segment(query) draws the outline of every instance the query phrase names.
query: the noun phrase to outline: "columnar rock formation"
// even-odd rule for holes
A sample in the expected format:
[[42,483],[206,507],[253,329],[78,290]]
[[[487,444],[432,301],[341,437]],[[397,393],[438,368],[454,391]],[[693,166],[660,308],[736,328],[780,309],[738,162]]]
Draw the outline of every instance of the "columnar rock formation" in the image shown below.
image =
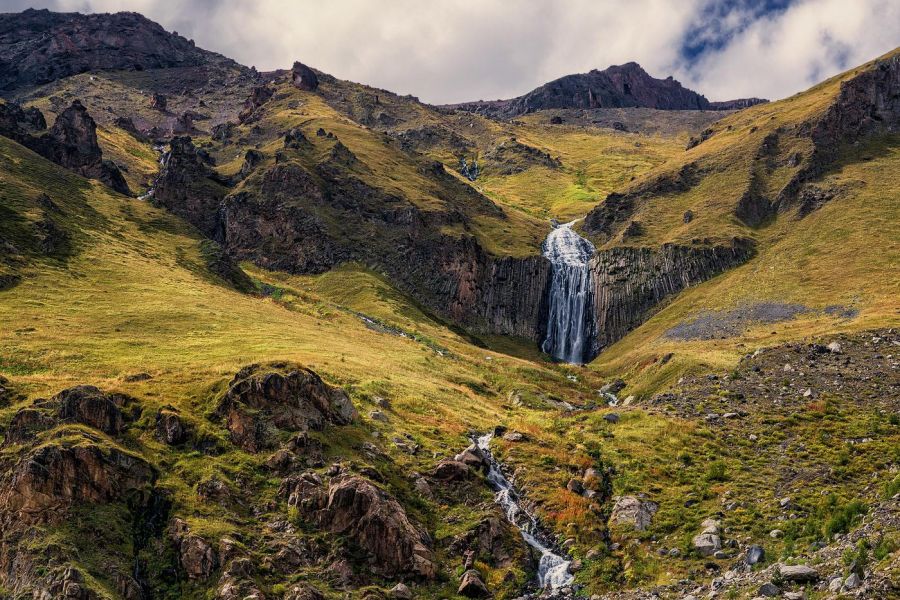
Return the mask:
[[595,341],[594,354],[619,339],[642,322],[661,301],[689,286],[698,284],[749,259],[753,253],[753,244],[747,240],[735,239],[730,246],[710,246],[692,247],[667,244],[658,249],[622,247],[599,251],[591,261],[595,286],[594,303],[597,336]]

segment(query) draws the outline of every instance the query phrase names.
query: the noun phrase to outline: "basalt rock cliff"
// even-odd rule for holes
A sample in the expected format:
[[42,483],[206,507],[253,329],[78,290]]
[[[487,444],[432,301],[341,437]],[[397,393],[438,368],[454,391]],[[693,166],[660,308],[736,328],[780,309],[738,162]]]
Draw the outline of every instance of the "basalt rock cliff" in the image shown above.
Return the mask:
[[649,248],[617,247],[599,251],[592,259],[590,264],[594,285],[594,311],[597,335],[593,349],[593,355],[621,338],[644,321],[662,301],[686,288],[703,282],[726,270],[746,262],[754,254],[753,243],[745,239],[734,239],[729,246],[685,246],[666,244],[657,249]]

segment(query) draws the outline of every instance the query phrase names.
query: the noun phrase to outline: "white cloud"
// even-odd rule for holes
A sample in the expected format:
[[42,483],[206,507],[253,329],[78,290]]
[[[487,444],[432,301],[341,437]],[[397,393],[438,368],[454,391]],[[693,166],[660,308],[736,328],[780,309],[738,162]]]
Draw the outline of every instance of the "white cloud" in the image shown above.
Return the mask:
[[757,96],[777,98],[793,93],[843,69],[870,59],[900,44],[900,3],[895,0],[803,0],[779,14],[746,22],[752,16],[740,7],[719,11],[723,18],[702,35],[720,35],[740,25],[745,26],[722,47],[689,65],[680,55],[684,40],[708,6],[725,0],[633,0],[618,2],[595,0],[381,0],[45,0],[0,0],[5,10],[19,10],[29,5],[86,12],[136,11],[194,40],[197,44],[263,70],[288,67],[296,59],[334,75],[403,93],[411,93],[434,103],[517,96],[555,77],[635,60],[657,78],[671,74],[711,99]]

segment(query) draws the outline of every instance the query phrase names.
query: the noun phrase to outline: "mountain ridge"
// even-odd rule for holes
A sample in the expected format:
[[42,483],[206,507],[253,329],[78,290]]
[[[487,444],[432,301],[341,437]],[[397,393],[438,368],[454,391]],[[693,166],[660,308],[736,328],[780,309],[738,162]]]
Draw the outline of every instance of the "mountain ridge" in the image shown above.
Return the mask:
[[532,112],[549,109],[585,109],[638,107],[668,110],[732,110],[750,107],[768,101],[757,98],[748,98],[717,102],[711,102],[703,95],[686,88],[671,76],[664,79],[653,78],[637,63],[632,61],[621,65],[613,65],[604,70],[593,69],[587,73],[566,75],[546,83],[520,96],[506,100],[467,102],[445,105],[452,108],[503,118],[511,118]]

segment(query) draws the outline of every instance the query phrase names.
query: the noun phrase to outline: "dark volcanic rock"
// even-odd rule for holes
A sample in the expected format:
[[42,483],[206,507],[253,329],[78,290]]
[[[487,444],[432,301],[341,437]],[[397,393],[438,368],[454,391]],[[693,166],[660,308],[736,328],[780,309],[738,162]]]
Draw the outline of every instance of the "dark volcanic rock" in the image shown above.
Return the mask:
[[158,93],[154,93],[152,97],[151,104],[151,108],[163,112],[167,111],[167,98],[164,94]]
[[205,65],[212,61],[225,61],[222,57],[195,47],[193,42],[175,34],[166,32],[161,26],[136,13],[93,14],[61,13],[29,9],[21,13],[0,14],[0,90],[11,90],[22,87],[39,85],[68,76],[95,70],[124,69],[146,70],[151,69]]
[[725,270],[743,263],[753,255],[753,245],[750,241],[735,239],[730,246],[692,247],[665,244],[660,249],[620,247],[599,251],[590,262],[595,284],[594,303],[598,334],[594,353],[616,341],[642,322],[654,307],[667,297],[687,287],[704,281]]
[[314,71],[302,63],[298,61],[294,63],[291,72],[291,80],[293,85],[301,90],[314,91],[318,88],[319,82],[318,78]]
[[842,82],[838,96],[824,113],[802,126],[799,134],[811,138],[814,146],[812,154],[773,201],[774,208],[782,212],[794,206],[805,185],[819,176],[837,159],[842,145],[854,142],[867,135],[880,132],[895,132],[900,130],[900,55],[895,54],[888,59],[877,61],[874,65],[852,78]]
[[198,155],[190,137],[175,137],[170,142],[170,149],[163,157],[162,168],[155,182],[153,199],[157,203],[192,223],[206,235],[215,239],[221,236],[220,230],[219,209],[227,190]]
[[759,103],[759,99],[750,99],[711,103],[703,96],[685,88],[671,77],[664,79],[653,78],[636,63],[632,62],[622,65],[612,66],[603,71],[593,70],[588,73],[568,75],[545,84],[526,94],[515,99],[489,102],[477,102],[454,105],[459,109],[482,113],[491,116],[508,118],[544,109],[585,109],[631,107],[643,107],[668,110],[730,110]]
[[630,222],[632,216],[641,203],[660,195],[686,192],[701,181],[701,174],[695,164],[690,163],[680,168],[677,172],[663,174],[638,184],[626,193],[611,192],[603,202],[594,207],[584,218],[584,231],[590,235],[599,237],[605,241],[613,237],[617,229]]
[[10,138],[57,164],[86,177],[97,179],[109,187],[128,196],[130,191],[118,167],[110,161],[103,160],[96,133],[96,124],[82,104],[76,100],[59,115],[50,131],[43,134],[39,131],[45,127],[43,116],[35,109],[23,110],[15,104],[7,103],[0,104],[0,135]]
[[77,386],[63,391],[56,395],[50,402],[59,404],[57,415],[61,421],[82,423],[111,435],[119,434],[125,428],[125,418],[119,406],[125,402],[124,396],[114,396],[106,395],[94,386]]

